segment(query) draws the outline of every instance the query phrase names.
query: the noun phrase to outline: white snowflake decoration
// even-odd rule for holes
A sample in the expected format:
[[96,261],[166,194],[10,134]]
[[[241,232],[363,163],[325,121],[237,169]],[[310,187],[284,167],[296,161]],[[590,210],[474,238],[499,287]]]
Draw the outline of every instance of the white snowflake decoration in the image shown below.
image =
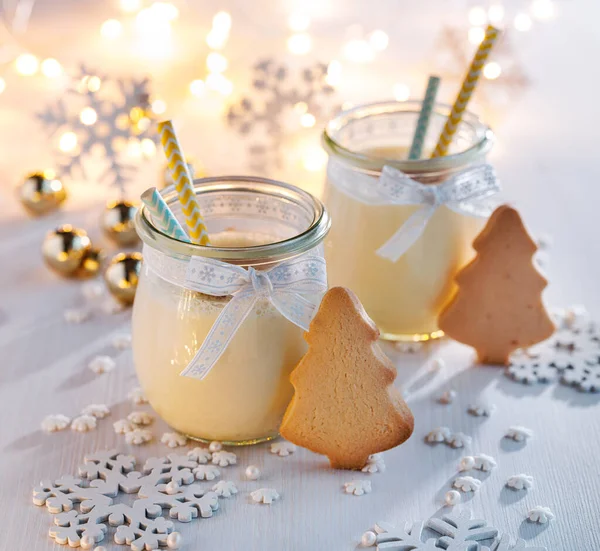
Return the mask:
[[67,323],[78,324],[82,323],[88,320],[91,316],[91,312],[87,309],[79,308],[77,309],[68,309],[64,311],[64,318]]
[[97,423],[96,417],[89,415],[81,415],[73,419],[71,423],[71,429],[78,432],[87,432],[96,429]]
[[497,465],[496,460],[492,457],[488,455],[484,454],[479,454],[474,457],[474,468],[484,472],[488,472],[494,469]]
[[93,372],[97,374],[101,374],[112,371],[116,367],[116,363],[111,357],[107,356],[100,355],[95,357],[89,362],[88,366]]
[[200,464],[206,464],[210,461],[212,457],[212,453],[208,449],[200,447],[196,447],[187,452],[188,457]]
[[41,427],[43,431],[49,432],[53,432],[60,431],[65,429],[69,426],[71,422],[70,418],[62,414],[52,414],[47,416],[42,420]]
[[286,441],[273,442],[270,449],[271,453],[284,457],[288,456],[292,454],[296,451],[296,445],[290,442]]
[[468,407],[468,413],[473,416],[480,417],[490,417],[496,409],[496,406],[492,404],[480,403],[476,404],[473,404]]
[[181,447],[187,445],[187,438],[186,436],[176,432],[168,432],[163,434],[161,438],[161,442],[171,448]]
[[462,448],[470,445],[472,440],[471,437],[461,432],[457,432],[452,434],[450,438],[445,441],[450,447],[455,448]]
[[533,523],[545,524],[549,522],[555,518],[554,513],[547,507],[537,506],[531,509],[530,509],[527,515],[528,520]]
[[87,406],[81,411],[82,415],[90,415],[98,419],[102,419],[110,414],[110,409],[106,405],[102,404],[91,404]]
[[142,445],[151,441],[153,438],[152,432],[149,429],[135,428],[129,432],[125,433],[125,439],[128,444],[135,445]]
[[113,427],[116,434],[126,434],[132,431],[138,427],[133,423],[126,419],[121,419],[113,422]]
[[[325,123],[338,109],[337,105],[330,109],[326,107],[326,98],[332,95],[334,90],[327,82],[327,65],[319,63],[313,66],[303,69],[297,78],[291,78],[287,67],[271,59],[257,61],[253,68],[254,72],[252,83],[256,98],[243,97],[239,103],[230,107],[227,117],[228,123],[246,138],[249,148],[250,160],[249,169],[261,172],[281,167],[287,139],[296,136],[300,132],[307,132],[300,123],[300,117],[297,106],[302,106],[306,112],[314,116],[317,123]],[[287,120],[294,117],[298,120],[293,126],[285,124]]]
[[452,431],[447,427],[439,427],[434,429],[427,434],[425,438],[427,443],[443,443],[448,441],[452,436]]
[[460,476],[455,479],[453,483],[453,487],[465,493],[477,491],[481,485],[481,481],[470,476]]
[[251,492],[250,496],[255,503],[271,504],[276,500],[280,499],[280,496],[276,490],[271,488],[262,488]]
[[531,384],[539,382],[549,382],[559,379],[563,384],[574,387],[581,392],[600,392],[600,335],[595,323],[590,322],[587,316],[573,309],[570,315],[565,313],[564,327],[560,329],[548,340],[529,351],[515,353],[511,358],[512,362],[507,368],[506,375],[514,380],[526,384]]
[[128,397],[131,402],[136,405],[142,405],[148,403],[148,401],[141,387],[135,387],[128,393]]
[[357,496],[361,496],[371,492],[372,490],[371,482],[367,480],[353,480],[344,484],[344,489],[345,493],[350,494]]
[[237,457],[235,453],[222,450],[213,453],[212,458],[212,463],[221,467],[226,467],[231,465],[235,465],[237,462]]
[[512,475],[507,481],[505,486],[515,490],[532,489],[534,480],[532,476],[524,474]]
[[532,430],[522,426],[510,426],[505,435],[505,438],[511,439],[517,442],[525,442],[534,435]]
[[193,471],[195,475],[197,480],[204,480],[211,481],[220,476],[220,470],[216,466],[210,465],[198,465]]
[[154,416],[148,412],[142,411],[133,411],[128,415],[127,419],[132,423],[136,425],[145,426],[152,424],[154,420]]
[[[85,458],[85,463],[79,468],[80,478],[65,475],[54,482],[43,482],[33,491],[33,502],[39,506],[46,506],[51,513],[55,514],[55,526],[51,528],[49,534],[59,544],[68,544],[72,547],[89,548],[105,539],[107,532],[107,518],[111,527],[116,527],[115,543],[129,545],[132,551],[151,550],[164,545],[174,550],[182,544],[182,538],[177,532],[173,532],[174,524],[160,515],[166,510],[171,518],[187,523],[196,517],[209,518],[218,510],[218,498],[215,492],[207,491],[198,484],[193,484],[192,468],[197,464],[186,456],[170,455],[165,458],[152,458],[146,462],[141,472],[134,471],[135,459],[111,450],[96,453]],[[113,502],[120,492],[138,495],[132,506]]]
[[148,78],[140,79],[116,79],[89,69],[82,64],[77,75],[74,75],[66,92],[57,102],[45,108],[37,117],[52,136],[65,132],[73,132],[77,137],[77,148],[69,154],[59,154],[56,165],[61,177],[73,177],[78,170],[87,179],[84,163],[89,158],[95,156],[100,150],[108,167],[100,177],[100,181],[108,181],[123,192],[128,181],[133,177],[136,167],[131,162],[133,158],[128,152],[128,147],[137,146],[143,157],[146,148],[141,148],[141,140],[148,140],[155,144],[159,141],[150,104],[150,82]]
[[380,453],[370,455],[365,466],[361,470],[366,473],[370,473],[371,474],[379,472],[381,473],[385,472],[386,468],[383,456]]
[[223,497],[227,498],[238,493],[238,490],[236,486],[232,481],[227,481],[223,480],[218,482],[212,487],[212,491],[216,493],[218,497]]

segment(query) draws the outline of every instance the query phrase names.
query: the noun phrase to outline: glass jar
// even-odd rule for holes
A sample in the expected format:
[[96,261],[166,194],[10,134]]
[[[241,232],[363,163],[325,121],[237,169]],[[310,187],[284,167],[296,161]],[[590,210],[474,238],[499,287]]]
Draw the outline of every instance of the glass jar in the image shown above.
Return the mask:
[[372,186],[378,179],[384,166],[391,166],[423,184],[438,185],[465,168],[482,163],[494,140],[491,130],[473,114],[465,113],[447,157],[428,158],[436,143],[451,107],[437,103],[432,114],[424,148],[424,158],[415,161],[406,159],[422,103],[418,101],[370,103],[343,112],[327,124],[323,138],[324,146],[329,154],[324,200],[333,222],[325,247],[330,286],[347,286],[354,290],[386,339],[419,341],[438,337],[443,334],[437,327],[437,316],[454,292],[453,276],[472,256],[471,242],[483,227],[484,219],[459,214],[444,206],[436,210],[417,241],[395,262],[380,256],[375,252],[422,206],[412,205],[374,205],[361,202],[348,193],[348,186]]
[[[230,296],[209,296],[174,283],[168,271],[154,269],[155,265],[185,267],[195,255],[247,268],[266,270],[302,254],[322,255],[322,242],[330,226],[329,217],[321,202],[308,193],[284,183],[254,177],[225,177],[195,180],[196,194],[211,237],[211,246],[202,246],[178,241],[164,234],[153,225],[145,208],[140,209],[136,218],[136,227],[144,243],[144,259],[133,310],[133,355],[139,381],[152,407],[174,429],[195,439],[206,441],[218,440],[231,445],[255,443],[276,437],[282,417],[293,393],[288,376],[307,349],[302,329],[286,319],[265,299],[259,299],[213,368],[203,380],[180,376],[195,355],[224,306],[231,300]],[[182,220],[177,194],[171,186],[163,190],[163,196],[178,218]]]

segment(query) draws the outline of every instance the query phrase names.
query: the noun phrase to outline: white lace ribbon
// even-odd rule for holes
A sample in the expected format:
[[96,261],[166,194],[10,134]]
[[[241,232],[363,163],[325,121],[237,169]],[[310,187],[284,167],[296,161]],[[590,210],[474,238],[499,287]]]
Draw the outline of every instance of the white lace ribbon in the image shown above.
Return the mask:
[[384,167],[379,178],[357,172],[334,160],[328,167],[329,182],[347,195],[360,202],[369,205],[419,205],[423,207],[413,213],[408,219],[377,251],[378,255],[395,262],[418,240],[436,210],[443,205],[460,214],[479,217],[488,217],[494,209],[494,204],[488,199],[500,190],[494,168],[488,164],[482,164],[470,167],[451,176],[440,184],[422,184],[401,171],[389,166]]
[[270,270],[259,271],[251,267],[247,269],[212,259],[195,256],[188,261],[168,257],[149,247],[144,246],[144,262],[160,277],[174,284],[212,296],[233,296],[219,315],[198,351],[181,375],[201,379],[205,378],[227,347],[237,331],[259,299],[266,299],[287,319],[304,330],[308,330],[309,324],[317,310],[322,295],[327,289],[327,281],[325,259],[313,253],[308,253],[280,264]]

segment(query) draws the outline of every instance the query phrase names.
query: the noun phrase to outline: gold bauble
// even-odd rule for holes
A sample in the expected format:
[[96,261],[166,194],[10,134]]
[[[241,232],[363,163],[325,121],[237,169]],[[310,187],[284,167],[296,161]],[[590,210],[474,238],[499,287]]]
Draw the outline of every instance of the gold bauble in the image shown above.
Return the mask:
[[100,272],[105,256],[104,252],[97,248],[92,247],[85,253],[80,265],[74,274],[75,277],[82,279],[94,277]]
[[28,212],[36,216],[42,215],[53,211],[57,209],[67,197],[66,190],[61,181],[55,178],[55,173],[51,170],[47,170],[42,172],[36,172],[29,174],[23,183],[19,186],[18,193],[21,202]]
[[[197,162],[190,158],[186,158],[186,164],[191,175],[192,179],[197,178],[202,178],[206,176],[206,173],[202,166],[200,166]],[[162,189],[168,186],[173,185],[172,173],[168,165],[165,165],[163,170],[161,183],[159,189]]]
[[132,304],[135,296],[141,267],[142,257],[141,253],[135,252],[133,253],[120,253],[113,257],[104,275],[107,286],[113,297],[123,304],[128,305]]
[[75,228],[67,224],[47,233],[42,246],[42,252],[44,260],[49,267],[60,275],[67,276],[75,276],[85,257],[91,249],[91,242],[85,231],[80,229]]
[[137,243],[139,239],[135,229],[134,218],[137,211],[137,206],[129,201],[123,200],[108,203],[103,213],[101,223],[104,233],[120,246],[128,246]]

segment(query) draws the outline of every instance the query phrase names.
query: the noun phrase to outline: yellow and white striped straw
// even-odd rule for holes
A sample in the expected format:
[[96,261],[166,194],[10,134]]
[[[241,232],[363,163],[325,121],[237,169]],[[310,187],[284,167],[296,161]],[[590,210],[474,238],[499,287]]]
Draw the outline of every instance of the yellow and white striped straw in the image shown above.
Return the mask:
[[432,158],[446,155],[455,133],[461,121],[463,114],[472,95],[485,63],[500,33],[498,29],[490,25],[486,29],[484,40],[481,43],[473,59],[462,85],[461,89],[449,115],[435,148],[432,154]]
[[192,242],[203,245],[209,245],[209,237],[197,200],[193,186],[193,182],[188,170],[187,165],[173,126],[172,121],[163,121],[158,124],[158,130],[172,176]]

